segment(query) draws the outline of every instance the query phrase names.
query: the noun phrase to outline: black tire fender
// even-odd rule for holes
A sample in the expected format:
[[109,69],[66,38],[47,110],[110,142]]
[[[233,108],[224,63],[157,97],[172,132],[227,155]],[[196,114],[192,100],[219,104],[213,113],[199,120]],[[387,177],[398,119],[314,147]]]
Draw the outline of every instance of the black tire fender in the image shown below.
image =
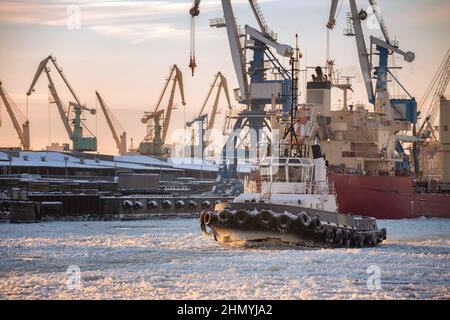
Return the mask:
[[228,211],[230,210],[225,209],[225,210],[220,211],[218,215],[218,219],[221,224],[226,224],[230,222],[232,217],[232,212]]
[[286,231],[290,229],[294,221],[293,220],[288,214],[284,213],[283,213],[281,214],[280,214],[275,217],[277,228],[280,230]]
[[233,216],[233,218],[237,225],[242,226],[247,225],[250,219],[250,215],[248,211],[246,210],[238,210]]
[[340,227],[336,228],[335,233],[335,239],[334,239],[337,244],[342,245],[344,240],[344,234],[342,228],[338,228]]
[[310,225],[314,230],[318,232],[322,230],[323,227],[320,218],[317,216],[316,216],[312,218]]
[[334,242],[335,234],[334,230],[331,228],[327,228],[325,231],[325,242],[329,244],[332,244]]
[[301,227],[308,228],[310,225],[312,220],[311,219],[309,215],[305,212],[301,212],[299,216],[297,218],[298,223]]
[[168,209],[172,207],[172,201],[168,200],[163,200],[162,202],[162,206],[164,209]]
[[257,217],[258,225],[265,228],[269,228],[272,226],[274,219],[274,213],[268,210],[264,210],[259,213],[258,213]]

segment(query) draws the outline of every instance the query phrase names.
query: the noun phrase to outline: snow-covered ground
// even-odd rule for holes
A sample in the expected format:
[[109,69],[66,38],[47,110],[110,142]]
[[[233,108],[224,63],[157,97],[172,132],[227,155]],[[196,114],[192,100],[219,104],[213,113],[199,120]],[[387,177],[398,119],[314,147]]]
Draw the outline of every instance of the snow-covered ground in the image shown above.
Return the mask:
[[[262,249],[222,248],[212,239],[200,234],[197,219],[166,219],[128,222],[54,222],[34,224],[0,224],[0,299],[214,299],[383,299],[387,298],[414,299],[430,298],[435,299],[450,299],[450,220],[426,219],[395,221],[379,221],[380,226],[387,228],[389,240],[380,247],[367,249],[334,249],[318,250],[283,248]],[[68,266],[78,266],[80,270],[80,283],[76,275],[67,275]],[[381,289],[376,289],[378,270]]]

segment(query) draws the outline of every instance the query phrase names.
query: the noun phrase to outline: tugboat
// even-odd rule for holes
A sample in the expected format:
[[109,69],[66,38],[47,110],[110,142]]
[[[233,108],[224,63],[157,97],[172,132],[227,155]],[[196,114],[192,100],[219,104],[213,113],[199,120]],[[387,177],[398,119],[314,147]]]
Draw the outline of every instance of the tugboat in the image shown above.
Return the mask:
[[263,243],[280,243],[307,247],[350,248],[372,247],[381,244],[386,238],[386,229],[379,229],[375,218],[338,213],[337,199],[333,186],[328,183],[327,176],[326,163],[321,151],[320,145],[312,145],[313,160],[297,157],[272,157],[266,158],[260,162],[259,167],[261,178],[260,188],[255,184],[247,181],[245,191],[230,203],[222,203],[215,206],[214,211],[203,211],[200,216],[200,225],[203,232],[210,234],[222,245],[251,245]]

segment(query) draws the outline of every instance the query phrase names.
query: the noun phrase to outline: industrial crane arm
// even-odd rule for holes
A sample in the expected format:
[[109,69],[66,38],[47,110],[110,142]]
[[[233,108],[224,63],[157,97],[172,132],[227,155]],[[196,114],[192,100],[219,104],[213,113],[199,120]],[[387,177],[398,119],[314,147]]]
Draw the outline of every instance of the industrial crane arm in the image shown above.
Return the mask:
[[42,73],[46,68],[48,62],[51,58],[50,56],[48,57],[42,61],[40,63],[34,77],[29,89],[26,94],[29,96],[34,92],[34,88]]
[[404,57],[404,60],[408,62],[413,62],[415,59],[415,53],[409,51],[407,52],[403,51],[387,42],[372,36],[370,37],[371,43],[388,50],[396,53]]
[[51,55],[50,55],[39,64],[38,68],[32,83],[27,93],[28,96],[31,95],[34,90],[35,85],[43,71],[45,71],[47,67],[48,62],[51,61],[69,90],[74,98],[78,105],[82,105],[81,104],[80,100],[67,79],[64,74],[62,70],[58,65],[56,61],[56,58]]
[[327,24],[327,28],[331,30],[334,29],[336,22],[336,16],[337,8],[339,1],[340,0],[332,0],[330,14],[329,19]]
[[[231,2],[231,0],[221,0],[227,32],[230,49],[233,63],[239,85],[239,88],[242,96],[246,99],[250,98],[250,93],[248,81],[246,73],[245,59],[244,58],[237,25]],[[191,60],[190,67],[193,73],[196,66],[195,61],[195,24],[191,21]],[[193,6],[190,11],[190,14],[193,19],[200,14],[199,6],[201,1],[199,0],[195,0]]]
[[[96,90],[96,96],[107,121],[109,127],[111,131],[120,155],[126,154],[126,134],[125,132],[104,101],[98,92]],[[119,134],[119,132],[120,131],[123,133]]]
[[369,55],[367,49],[361,22],[365,18],[363,14],[359,14],[356,3],[356,0],[350,0],[351,14],[355,33],[358,53],[359,60],[361,69],[368,97],[369,102],[373,104],[375,103],[375,97],[373,85],[372,80],[372,66],[369,60]]
[[266,44],[266,45],[275,49],[279,55],[286,57],[291,57],[294,51],[292,47],[288,45],[280,44],[267,37],[266,35],[259,31],[247,25],[246,24],[245,29],[247,34],[251,36],[251,37],[260,41]]
[[19,108],[15,104],[2,86],[2,82],[0,80],[0,96],[3,101],[7,111],[13,123],[13,125],[17,133],[24,150],[30,150],[30,142],[29,121],[25,117]]
[[177,85],[178,85],[179,89],[181,95],[182,105],[186,105],[185,100],[183,80],[182,73],[176,64],[174,66],[171,74],[175,73],[172,86],[168,105],[165,114],[163,128],[162,143],[165,143],[171,119],[171,115],[173,110],[175,94]]

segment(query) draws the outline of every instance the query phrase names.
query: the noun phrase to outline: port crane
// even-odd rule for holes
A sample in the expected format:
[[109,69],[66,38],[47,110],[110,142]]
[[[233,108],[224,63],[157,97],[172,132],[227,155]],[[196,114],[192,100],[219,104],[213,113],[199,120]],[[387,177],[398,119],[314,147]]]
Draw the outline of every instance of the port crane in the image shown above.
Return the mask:
[[[253,153],[255,160],[260,159],[260,152],[262,148],[260,144],[264,133],[264,128],[271,130],[268,121],[269,116],[265,110],[266,105],[271,105],[275,104],[283,106],[283,113],[287,118],[291,108],[297,106],[297,94],[293,92],[292,88],[293,77],[290,71],[284,67],[277,56],[292,58],[294,50],[291,46],[278,43],[276,34],[268,28],[266,21],[256,0],[248,0],[259,27],[259,31],[246,24],[241,32],[236,22],[231,0],[221,0],[224,17],[210,20],[210,27],[226,28],[229,46],[233,64],[239,86],[239,89],[235,90],[235,96],[240,104],[246,105],[246,110],[240,113],[237,118],[232,132],[228,138],[222,153],[222,161],[234,159],[232,168],[228,171],[231,177],[235,177],[237,173],[237,156],[238,140],[243,143],[245,138],[241,135],[245,127],[252,131],[250,144],[255,149]],[[200,13],[200,1],[194,1],[190,12],[192,22]],[[195,63],[195,41],[191,41],[191,68],[193,60]],[[191,28],[191,40],[195,38],[195,28]],[[247,61],[247,52],[252,52],[252,57]],[[268,70],[273,70],[273,74],[269,74]],[[191,22],[191,27],[196,25]]]
[[105,116],[108,125],[110,129],[116,144],[116,146],[120,155],[127,155],[127,135],[125,131],[119,122],[101,96],[97,90],[96,95],[98,101]]
[[[48,85],[53,101],[56,105],[61,119],[67,133],[73,144],[73,151],[78,152],[93,151],[97,151],[97,140],[85,125],[82,119],[82,112],[87,111],[92,115],[96,115],[96,110],[83,105],[72,87],[65,76],[62,69],[58,65],[54,56],[50,55],[42,61],[40,63],[34,77],[27,94],[29,97],[35,90],[35,86],[41,75],[45,73],[47,77],[49,85]],[[55,68],[70,92],[75,102],[69,102],[69,107],[66,108],[61,100],[51,75],[50,67],[47,65],[51,62]],[[84,135],[84,129],[86,129],[91,136],[86,138]],[[72,120],[70,116],[73,110],[74,116]]]
[[438,139],[435,128],[437,118],[438,118],[440,102],[441,98],[445,95],[450,79],[450,48],[447,52],[434,77],[423,96],[419,102],[419,110],[421,114],[425,116],[417,135],[423,139],[432,138],[436,143]]
[[[139,150],[142,154],[146,154],[158,156],[164,155],[163,148],[162,148],[165,143],[171,119],[172,112],[175,108],[174,104],[175,100],[175,93],[178,86],[181,97],[182,105],[186,106],[184,91],[183,78],[181,70],[179,69],[177,65],[173,65],[170,70],[169,76],[166,79],[162,92],[153,111],[145,113],[142,119],[142,123],[147,124],[147,134],[143,141],[140,145]],[[162,101],[166,93],[171,82],[172,82],[167,108],[162,110]]]
[[[362,26],[362,22],[368,18],[368,13],[363,10],[358,10],[356,0],[349,0],[351,11],[348,23],[348,27],[345,31],[346,36],[355,36],[359,61],[368,97],[369,102],[374,105],[376,112],[386,115],[387,120],[397,120],[406,121],[412,124],[413,128],[413,148],[412,152],[414,163],[415,174],[417,175],[419,171],[419,166],[417,158],[416,123],[417,125],[417,102],[410,94],[389,69],[388,64],[389,56],[395,53],[403,57],[406,62],[412,62],[416,59],[413,52],[400,50],[397,42],[391,39],[385,22],[381,14],[378,6],[376,0],[368,0],[383,35],[383,40],[372,36],[370,38],[370,52],[368,52]],[[409,97],[409,99],[392,99],[389,94],[388,87],[388,74],[395,80]],[[330,14],[327,25],[328,29],[332,30],[336,23],[336,13],[339,0],[332,0]],[[397,142],[396,149],[399,153],[404,154],[403,148],[400,142]],[[373,56],[378,55],[378,66],[373,67]],[[372,80],[375,75],[376,81],[375,89]],[[399,170],[407,169],[403,167]]]
[[[366,89],[369,102],[375,106],[375,111],[386,114],[389,120],[404,120],[413,123],[417,123],[417,102],[391,72],[388,66],[388,62],[389,56],[395,53],[403,57],[406,62],[413,62],[415,59],[415,53],[408,51],[404,51],[399,48],[397,43],[391,39],[385,22],[381,14],[378,6],[375,0],[369,0],[369,3],[380,26],[384,39],[380,39],[370,35],[370,52],[368,52],[362,26],[362,22],[368,18],[368,13],[363,10],[358,10],[356,0],[349,0],[351,10],[349,27],[344,34],[348,36],[354,36],[356,40],[359,61]],[[391,99],[388,90],[388,74],[404,89],[410,99]],[[337,6],[340,0],[332,0],[330,15],[327,26],[331,31],[334,27],[336,22],[335,16]],[[378,55],[378,66],[373,67],[373,56]],[[376,76],[376,85],[374,89],[372,81],[373,76]],[[376,53],[371,49],[375,47]]]
[[[15,103],[5,90],[0,79],[0,96],[11,119],[14,127],[17,133],[22,146],[24,150],[30,150],[30,128],[28,120],[20,109]],[[0,124],[1,127],[1,121]]]
[[[232,110],[231,109],[231,100],[229,92],[227,80],[224,75],[219,71],[215,76],[206,97],[198,114],[195,119],[191,121],[186,123],[186,127],[192,127],[194,123],[197,123],[199,131],[198,144],[202,150],[203,155],[203,147],[207,147],[211,143],[210,138],[210,134],[215,125],[217,115],[220,113],[219,106],[220,97],[222,92],[223,92],[226,98],[228,111]],[[211,113],[205,114],[205,110],[210,100],[213,96],[213,92],[215,89],[215,95],[213,101]],[[194,138],[192,138],[191,144],[194,145]],[[206,121],[206,129],[204,127]]]

